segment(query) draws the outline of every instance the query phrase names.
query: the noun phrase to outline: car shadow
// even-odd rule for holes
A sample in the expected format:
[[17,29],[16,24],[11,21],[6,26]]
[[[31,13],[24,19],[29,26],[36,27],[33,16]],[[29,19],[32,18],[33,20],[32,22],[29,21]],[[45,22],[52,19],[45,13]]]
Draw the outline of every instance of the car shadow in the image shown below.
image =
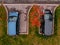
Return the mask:
[[19,31],[20,21],[19,23],[20,17],[19,19],[20,14],[19,10],[18,13],[19,11],[18,18],[16,24],[16,33],[18,36],[20,32]]

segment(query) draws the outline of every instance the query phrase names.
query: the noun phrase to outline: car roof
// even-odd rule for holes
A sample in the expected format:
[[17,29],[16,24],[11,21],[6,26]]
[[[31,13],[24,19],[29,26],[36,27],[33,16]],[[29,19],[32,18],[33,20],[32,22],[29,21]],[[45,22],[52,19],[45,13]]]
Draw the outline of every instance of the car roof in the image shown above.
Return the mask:
[[52,21],[46,20],[45,21],[45,30],[44,31],[45,35],[51,35],[52,34],[53,26],[52,28],[53,22]]

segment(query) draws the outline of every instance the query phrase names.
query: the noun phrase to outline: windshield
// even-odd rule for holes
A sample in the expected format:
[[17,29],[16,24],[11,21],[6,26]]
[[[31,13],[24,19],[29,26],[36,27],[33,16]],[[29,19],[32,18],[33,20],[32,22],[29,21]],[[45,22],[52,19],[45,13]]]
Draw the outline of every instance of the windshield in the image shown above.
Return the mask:
[[45,14],[44,17],[44,19],[49,19],[49,14]]
[[17,18],[16,16],[10,16],[9,18],[9,22],[10,21],[16,22]]

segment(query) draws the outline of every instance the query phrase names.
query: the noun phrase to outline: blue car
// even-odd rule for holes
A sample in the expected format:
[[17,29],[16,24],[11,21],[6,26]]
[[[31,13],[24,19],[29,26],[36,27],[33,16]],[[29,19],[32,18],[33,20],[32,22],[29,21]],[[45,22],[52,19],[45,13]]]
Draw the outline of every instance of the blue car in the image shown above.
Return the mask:
[[8,17],[8,35],[16,35],[16,27],[18,26],[16,26],[18,18],[18,12],[14,11],[10,11]]

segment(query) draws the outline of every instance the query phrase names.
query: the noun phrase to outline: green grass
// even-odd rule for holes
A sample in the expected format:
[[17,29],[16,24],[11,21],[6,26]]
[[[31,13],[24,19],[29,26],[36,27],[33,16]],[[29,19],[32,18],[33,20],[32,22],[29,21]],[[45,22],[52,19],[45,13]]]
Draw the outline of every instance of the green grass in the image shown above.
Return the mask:
[[[2,20],[3,21],[0,20],[2,24],[1,26],[0,24],[0,36],[1,34],[0,39],[0,45],[60,45],[60,6],[56,9],[55,16],[56,14],[55,21],[55,35],[47,37],[42,35],[38,34],[38,28],[36,27],[32,27],[34,28],[30,27],[29,32],[29,34],[27,35],[21,35],[13,36],[9,36],[7,35],[6,22],[6,12],[4,7],[2,6],[0,6],[0,17]],[[1,28],[2,28],[2,29],[1,30]]]

